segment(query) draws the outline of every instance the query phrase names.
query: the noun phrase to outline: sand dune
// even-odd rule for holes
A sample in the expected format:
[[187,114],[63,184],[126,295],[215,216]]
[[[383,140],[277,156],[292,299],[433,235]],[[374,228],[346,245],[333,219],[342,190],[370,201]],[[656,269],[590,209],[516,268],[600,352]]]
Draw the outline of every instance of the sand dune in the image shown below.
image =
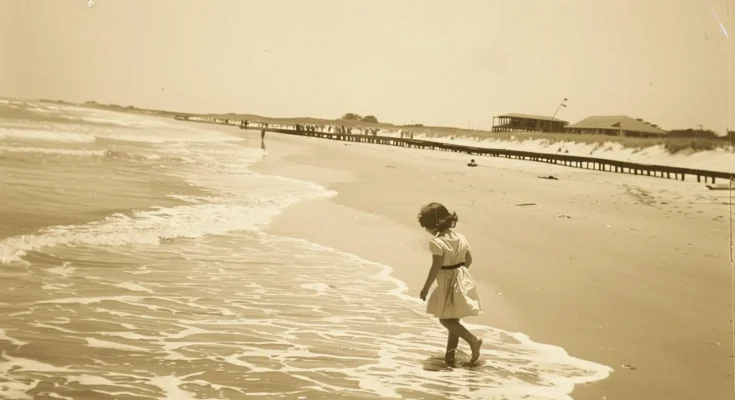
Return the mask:
[[[519,135],[515,140],[491,139],[464,137],[439,137],[423,134],[415,134],[413,139],[421,139],[454,144],[481,147],[517,150],[546,153],[558,153],[640,163],[722,171],[733,171],[735,156],[732,148],[719,148],[714,150],[694,152],[690,150],[671,154],[661,144],[641,149],[627,148],[619,143],[613,141],[601,142],[595,144],[569,141],[563,142],[553,142],[544,138],[542,133],[533,138]],[[386,130],[381,131],[380,135],[400,137],[400,133]]]

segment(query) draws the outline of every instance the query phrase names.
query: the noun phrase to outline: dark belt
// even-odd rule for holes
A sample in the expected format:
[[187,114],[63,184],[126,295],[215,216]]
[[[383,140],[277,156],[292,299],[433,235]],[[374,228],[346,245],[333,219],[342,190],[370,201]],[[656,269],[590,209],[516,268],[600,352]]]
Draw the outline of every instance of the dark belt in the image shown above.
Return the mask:
[[466,265],[464,264],[466,263],[462,262],[460,263],[455,265],[447,266],[442,266],[441,269],[444,270],[450,270],[459,268]]

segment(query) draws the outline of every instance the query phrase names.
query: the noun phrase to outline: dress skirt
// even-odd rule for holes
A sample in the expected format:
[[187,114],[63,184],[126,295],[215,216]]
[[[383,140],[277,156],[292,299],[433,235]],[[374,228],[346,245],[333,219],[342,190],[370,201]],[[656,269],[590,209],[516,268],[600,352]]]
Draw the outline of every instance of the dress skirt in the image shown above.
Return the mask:
[[441,319],[453,319],[479,315],[482,311],[482,306],[475,283],[473,279],[466,268],[462,267],[451,269],[441,269],[437,277],[437,286],[431,294],[427,303],[427,312]]

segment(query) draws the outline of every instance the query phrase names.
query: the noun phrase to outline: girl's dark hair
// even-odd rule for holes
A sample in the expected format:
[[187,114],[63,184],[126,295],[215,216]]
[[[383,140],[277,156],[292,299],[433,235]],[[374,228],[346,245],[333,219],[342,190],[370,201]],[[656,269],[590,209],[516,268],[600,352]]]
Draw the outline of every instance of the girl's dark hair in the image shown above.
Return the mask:
[[455,227],[458,221],[458,217],[456,213],[450,213],[446,207],[439,203],[433,202],[422,207],[418,215],[418,221],[421,227],[431,229],[435,229],[441,231]]

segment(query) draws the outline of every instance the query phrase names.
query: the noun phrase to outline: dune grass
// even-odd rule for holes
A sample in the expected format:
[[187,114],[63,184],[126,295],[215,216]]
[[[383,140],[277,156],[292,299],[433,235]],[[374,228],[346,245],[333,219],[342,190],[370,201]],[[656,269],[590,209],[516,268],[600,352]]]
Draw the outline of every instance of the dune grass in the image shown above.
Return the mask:
[[423,132],[428,138],[435,137],[447,137],[477,139],[486,139],[521,142],[529,140],[542,140],[551,144],[564,142],[590,144],[599,147],[609,143],[619,144],[624,148],[640,150],[656,146],[663,146],[670,155],[686,151],[691,152],[709,151],[721,148],[731,148],[733,144],[725,138],[684,138],[680,137],[668,138],[645,138],[582,134],[560,133],[514,132],[454,132]]

